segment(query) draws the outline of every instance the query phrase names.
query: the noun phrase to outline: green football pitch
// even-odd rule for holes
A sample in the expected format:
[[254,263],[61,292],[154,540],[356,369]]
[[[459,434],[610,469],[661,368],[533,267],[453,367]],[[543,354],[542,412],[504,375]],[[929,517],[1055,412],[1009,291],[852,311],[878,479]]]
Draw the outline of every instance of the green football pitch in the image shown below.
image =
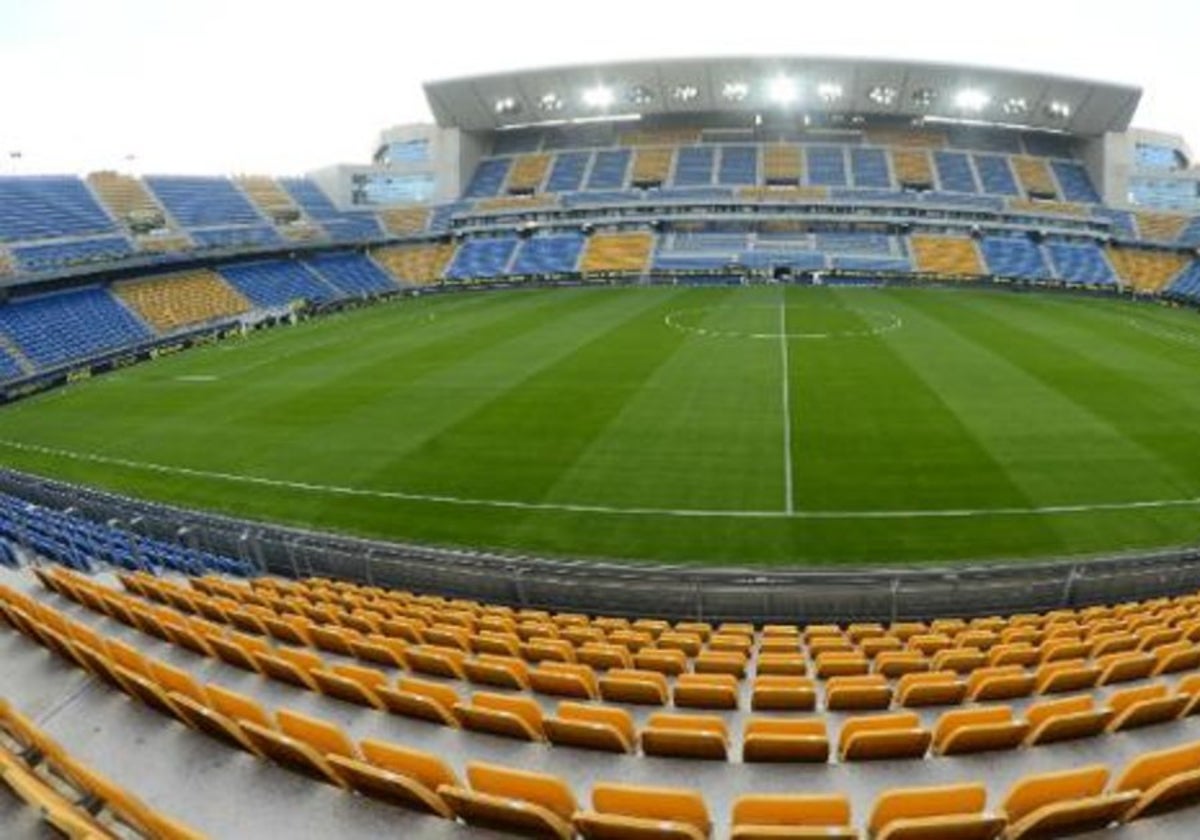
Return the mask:
[[561,555],[734,564],[876,564],[1072,555],[1195,543],[1200,537],[1200,319],[1193,312],[1105,299],[968,289],[755,288],[536,289],[423,297],[385,304],[179,354],[41,395],[0,410],[0,458],[10,466],[158,500],[309,527],[423,543]]

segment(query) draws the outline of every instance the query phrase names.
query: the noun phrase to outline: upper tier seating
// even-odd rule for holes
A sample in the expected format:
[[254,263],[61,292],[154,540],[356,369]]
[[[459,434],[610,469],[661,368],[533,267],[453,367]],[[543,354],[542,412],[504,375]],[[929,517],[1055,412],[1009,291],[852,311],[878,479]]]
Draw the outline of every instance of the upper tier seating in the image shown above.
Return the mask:
[[421,233],[425,231],[429,223],[430,211],[428,207],[410,207],[408,208],[390,208],[379,211],[379,217],[385,230],[389,233],[399,236],[403,236]]
[[965,153],[944,151],[939,150],[933,153],[934,162],[942,190],[953,192],[970,193],[978,193],[979,189],[969,158]]
[[626,177],[631,157],[631,151],[626,149],[597,152],[594,157],[591,169],[587,179],[585,189],[590,190],[610,190],[623,188],[626,183]]
[[1171,284],[1170,291],[1174,294],[1191,299],[1200,299],[1200,261],[1195,261]]
[[282,178],[278,182],[297,203],[306,214],[320,224],[334,241],[343,242],[351,242],[378,237],[381,231],[373,215],[369,213],[355,213],[339,211],[333,203],[315,183],[303,178]]
[[592,156],[587,152],[563,152],[556,156],[545,187],[546,191],[553,193],[577,191],[582,188],[583,180]]
[[989,271],[994,274],[1005,277],[1015,277],[1025,279],[1046,279],[1052,276],[1039,247],[1022,234],[1017,236],[985,236],[981,241],[980,246]]
[[0,242],[25,241],[63,237],[72,237],[116,233],[114,224],[79,178],[64,176],[21,176],[17,177],[0,177]]
[[512,159],[506,158],[483,160],[477,167],[463,196],[469,199],[494,196],[498,194],[508,174]]
[[1179,253],[1122,248],[1109,246],[1106,250],[1107,256],[1121,280],[1135,291],[1143,293],[1156,293],[1166,288],[1190,263],[1189,258]]
[[46,271],[90,263],[106,261],[127,257],[133,253],[128,241],[122,236],[109,236],[96,239],[78,240],[14,247],[12,251],[22,269],[31,272]]
[[511,271],[515,275],[564,273],[574,271],[586,240],[582,234],[571,234],[540,236],[531,238],[522,243],[513,262]]
[[1049,242],[1044,246],[1059,277],[1066,281],[1085,284],[1100,284],[1107,285],[1117,283],[1116,277],[1101,248],[1094,244],[1081,244],[1058,242]]
[[670,177],[674,158],[674,149],[667,147],[652,147],[650,148],[639,148],[635,151],[631,182],[636,186],[660,186],[666,184]]
[[1024,156],[1015,156],[1010,159],[1020,185],[1027,195],[1040,197],[1055,198],[1059,195],[1053,175],[1045,160],[1036,157]]
[[934,175],[929,153],[922,149],[892,151],[893,168],[898,183],[902,186],[926,188],[933,188],[935,184]]
[[914,235],[911,240],[913,256],[917,271],[948,275],[980,275],[984,273],[979,254],[972,239],[926,235]]
[[804,165],[802,147],[797,145],[771,144],[764,147],[763,156],[763,168],[764,182],[768,185],[799,185],[803,179]]
[[282,240],[274,228],[268,225],[261,225],[212,228],[191,231],[191,237],[198,246],[204,248],[224,248],[263,247],[281,244]]
[[1135,212],[1134,216],[1141,239],[1162,242],[1173,242],[1179,239],[1190,221],[1190,217],[1178,214],[1146,212]]
[[287,306],[301,300],[316,303],[332,300],[338,295],[331,286],[320,279],[299,262],[276,260],[263,261],[222,266],[219,273],[238,291],[256,306],[265,308]]
[[1200,247],[1200,215],[1192,217],[1181,232],[1178,239],[1178,244],[1192,247]]
[[1068,201],[1081,203],[1096,204],[1100,203],[1100,198],[1084,166],[1078,163],[1066,161],[1051,161],[1051,167],[1061,188],[1063,198]]
[[298,214],[299,209],[293,199],[279,184],[275,179],[268,176],[241,176],[236,179],[236,183],[252,202],[266,218],[275,219],[281,214]]
[[87,181],[113,216],[126,221],[161,218],[164,213],[143,182],[134,177],[110,171],[92,173],[87,176]]
[[580,270],[586,273],[611,271],[632,272],[643,272],[647,268],[654,245],[654,238],[649,232],[635,232],[633,233],[598,233],[590,238],[581,261]]
[[1013,172],[1009,165],[1009,160],[1005,156],[976,154],[972,156],[982,189],[984,193],[996,195],[1009,195],[1014,196],[1020,194]]
[[374,295],[396,290],[396,285],[386,272],[366,255],[356,254],[320,254],[304,259],[305,264],[344,295],[352,296]]
[[847,185],[846,164],[842,147],[820,146],[806,147],[806,153],[808,184],[822,186],[836,186],[841,187]]
[[170,176],[148,176],[144,180],[163,205],[179,224],[187,228],[242,224],[261,225],[264,219],[229,179],[216,177]]
[[232,317],[248,311],[251,307],[248,301],[234,290],[215,272],[208,270],[198,270],[178,275],[117,283],[114,288],[118,296],[158,332],[163,333]]
[[892,180],[889,171],[888,157],[882,149],[868,148],[852,148],[850,152],[851,174],[854,187],[870,189],[892,189]]
[[720,160],[717,179],[719,184],[726,185],[753,185],[758,183],[757,169],[758,163],[757,147],[751,146],[736,146],[726,145],[721,147]]
[[452,262],[445,272],[446,279],[492,278],[504,274],[517,246],[517,239],[513,237],[470,239],[460,246]]
[[1133,214],[1128,211],[1115,209],[1102,206],[1091,207],[1091,213],[1093,217],[1109,221],[1112,226],[1113,235],[1117,238],[1125,240],[1133,240],[1137,238],[1137,232],[1135,227]]
[[403,284],[426,284],[440,281],[455,253],[455,245],[449,243],[408,246],[399,246],[387,247],[374,251],[374,256],[381,265]]
[[508,173],[508,180],[506,186],[507,191],[511,193],[531,192],[538,191],[544,182],[553,156],[547,153],[522,155],[515,159]]
[[0,329],[30,361],[44,369],[150,339],[152,333],[102,288],[90,288],[81,290],[46,295],[28,300],[18,300],[0,308]]

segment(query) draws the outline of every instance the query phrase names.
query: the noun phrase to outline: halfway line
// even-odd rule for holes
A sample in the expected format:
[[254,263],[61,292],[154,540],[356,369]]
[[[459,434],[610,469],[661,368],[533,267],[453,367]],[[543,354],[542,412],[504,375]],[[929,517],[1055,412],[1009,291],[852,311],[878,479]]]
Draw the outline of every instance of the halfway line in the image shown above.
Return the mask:
[[789,349],[786,316],[786,287],[781,285],[779,312],[780,323],[779,328],[781,363],[781,393],[783,412],[783,450],[785,497],[785,512],[789,515],[794,514],[793,474],[791,432],[792,422],[791,418],[789,372],[790,368]]

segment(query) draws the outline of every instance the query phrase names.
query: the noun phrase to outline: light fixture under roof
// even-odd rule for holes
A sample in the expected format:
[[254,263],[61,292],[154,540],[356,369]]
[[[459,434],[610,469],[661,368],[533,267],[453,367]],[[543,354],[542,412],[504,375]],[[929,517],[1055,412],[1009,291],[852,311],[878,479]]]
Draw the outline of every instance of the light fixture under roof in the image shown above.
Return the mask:
[[868,91],[868,98],[874,103],[881,106],[886,107],[893,105],[898,95],[898,91],[895,87],[888,85],[875,85]]
[[1009,97],[1004,102],[1002,106],[1003,113],[1008,116],[1020,116],[1028,113],[1028,100],[1024,97]]
[[837,101],[843,96],[843,88],[841,84],[834,82],[823,82],[818,84],[817,89],[817,95],[823,102],[830,103]]
[[933,88],[923,87],[912,91],[911,99],[914,106],[920,108],[931,108],[937,99],[937,93]]
[[564,104],[560,96],[554,92],[547,92],[538,98],[538,109],[544,112],[556,112],[563,109]]
[[496,114],[501,116],[518,114],[521,110],[521,105],[514,97],[508,96],[497,99],[494,104],[494,110]]
[[611,88],[603,85],[597,85],[586,89],[582,93],[582,102],[588,107],[596,109],[603,109],[608,107],[613,104],[614,98],[614,94]]
[[797,100],[799,93],[795,81],[789,77],[780,75],[773,78],[767,84],[767,96],[771,101],[781,105],[787,105]]
[[629,90],[628,99],[632,104],[642,106],[650,104],[654,99],[654,93],[647,85],[635,85]]
[[1059,100],[1055,100],[1046,104],[1044,109],[1047,116],[1052,119],[1066,121],[1070,116],[1072,111],[1071,106],[1067,103]]
[[990,102],[990,96],[982,90],[974,88],[964,88],[955,93],[954,104],[957,109],[973,113],[977,113],[983,110]]
[[725,100],[733,102],[740,102],[746,99],[749,94],[749,85],[741,81],[730,81],[725,83],[722,87],[721,95]]
[[697,86],[693,84],[684,83],[675,85],[671,91],[671,97],[676,101],[686,103],[695,100],[699,94],[699,90]]

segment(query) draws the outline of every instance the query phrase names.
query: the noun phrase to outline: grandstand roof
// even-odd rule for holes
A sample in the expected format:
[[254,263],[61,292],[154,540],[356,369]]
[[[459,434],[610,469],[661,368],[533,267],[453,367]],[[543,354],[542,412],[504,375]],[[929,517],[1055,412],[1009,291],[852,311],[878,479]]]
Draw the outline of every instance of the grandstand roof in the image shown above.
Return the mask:
[[511,126],[609,119],[615,116],[726,112],[765,113],[785,107],[799,114],[835,113],[971,121],[1088,136],[1127,129],[1140,99],[1142,89],[1128,85],[1012,70],[897,60],[812,57],[761,57],[658,60],[534,69],[430,82],[424,86],[431,109],[439,125],[483,132]]

